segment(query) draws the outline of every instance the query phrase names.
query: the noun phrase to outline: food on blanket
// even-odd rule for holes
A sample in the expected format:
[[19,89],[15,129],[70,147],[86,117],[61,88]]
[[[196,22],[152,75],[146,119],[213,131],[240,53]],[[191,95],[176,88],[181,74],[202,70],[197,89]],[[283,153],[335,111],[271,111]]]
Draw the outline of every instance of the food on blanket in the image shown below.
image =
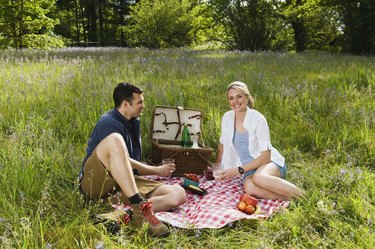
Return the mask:
[[191,180],[184,177],[182,178],[183,184],[182,182],[183,186],[193,185],[197,187],[199,187],[199,182],[196,182]]
[[189,190],[196,194],[201,195],[202,195],[206,194],[206,190],[199,187],[199,182],[195,182],[184,177],[183,176],[181,186],[185,189]]
[[240,198],[240,201],[242,201],[246,203],[246,205],[250,205],[254,207],[256,207],[258,203],[258,200],[254,197],[247,193],[243,193]]
[[194,185],[188,185],[188,188],[193,189],[200,192],[203,192],[203,190],[198,187],[197,187]]
[[237,203],[237,208],[241,211],[249,215],[254,213],[257,209],[258,200],[254,197],[247,193],[245,193],[240,196],[240,200],[238,204]]
[[256,209],[255,207],[251,205],[247,205],[245,209],[244,210],[245,213],[250,215],[254,213]]
[[184,173],[184,176],[188,179],[195,182],[199,182],[199,179],[196,174],[192,173]]
[[189,190],[196,194],[201,195],[202,195],[206,194],[206,190],[203,189],[194,185],[189,185],[185,187],[184,188]]
[[262,210],[260,206],[258,205],[257,204],[256,211],[253,213],[257,214],[261,214],[262,212]]
[[240,201],[237,205],[237,208],[241,211],[245,213],[250,215],[254,213],[256,211],[256,207],[255,207],[251,205],[247,205],[244,201]]
[[237,204],[237,208],[241,211],[244,211],[246,207],[246,203],[242,201],[241,201]]

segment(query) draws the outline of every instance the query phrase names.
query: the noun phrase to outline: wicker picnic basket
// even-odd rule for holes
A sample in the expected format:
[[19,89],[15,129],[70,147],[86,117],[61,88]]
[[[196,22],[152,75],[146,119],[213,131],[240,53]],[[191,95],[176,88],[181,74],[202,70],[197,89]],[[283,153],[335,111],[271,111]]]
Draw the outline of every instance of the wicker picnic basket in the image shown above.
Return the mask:
[[176,170],[175,175],[182,175],[185,173],[195,173],[201,175],[210,163],[210,159],[213,149],[198,143],[200,147],[196,148],[182,147],[181,144],[181,136],[184,125],[187,125],[190,133],[192,137],[196,136],[201,139],[201,129],[202,111],[198,110],[178,107],[160,106],[155,106],[153,110],[151,129],[151,162],[156,165],[160,165],[163,159],[170,158],[175,159]]

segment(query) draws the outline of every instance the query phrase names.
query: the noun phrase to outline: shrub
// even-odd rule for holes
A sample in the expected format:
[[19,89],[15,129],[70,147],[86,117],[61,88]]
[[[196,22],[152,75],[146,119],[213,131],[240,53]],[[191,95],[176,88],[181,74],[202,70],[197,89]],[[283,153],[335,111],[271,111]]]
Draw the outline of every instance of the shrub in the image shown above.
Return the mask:
[[192,33],[194,16],[192,9],[192,3],[188,0],[157,0],[153,1],[149,0],[145,0],[140,2],[131,8],[131,24],[125,27],[124,29],[127,35],[127,43],[134,46],[142,46],[150,48],[180,47],[190,45],[193,39]]

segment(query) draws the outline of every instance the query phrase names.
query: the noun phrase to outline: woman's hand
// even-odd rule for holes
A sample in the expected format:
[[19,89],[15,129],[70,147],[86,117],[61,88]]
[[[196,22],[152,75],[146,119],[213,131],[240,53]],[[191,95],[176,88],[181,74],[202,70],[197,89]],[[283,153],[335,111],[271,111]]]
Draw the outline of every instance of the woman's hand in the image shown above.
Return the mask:
[[221,175],[215,178],[217,180],[226,180],[231,179],[237,175],[239,174],[238,169],[239,168],[231,168],[229,169],[224,170],[223,169],[222,174],[219,174]]
[[167,177],[171,176],[171,175],[176,169],[175,165],[174,163],[170,163],[168,164],[164,164],[160,166],[157,167],[157,175],[165,177],[169,176]]

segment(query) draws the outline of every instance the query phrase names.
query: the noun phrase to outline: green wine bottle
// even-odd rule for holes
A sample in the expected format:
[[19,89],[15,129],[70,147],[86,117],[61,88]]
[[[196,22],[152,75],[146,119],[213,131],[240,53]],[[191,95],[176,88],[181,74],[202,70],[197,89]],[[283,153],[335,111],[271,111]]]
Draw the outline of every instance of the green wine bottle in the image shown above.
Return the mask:
[[192,145],[191,137],[190,134],[187,124],[184,124],[183,132],[182,133],[181,146],[184,147],[191,147]]

